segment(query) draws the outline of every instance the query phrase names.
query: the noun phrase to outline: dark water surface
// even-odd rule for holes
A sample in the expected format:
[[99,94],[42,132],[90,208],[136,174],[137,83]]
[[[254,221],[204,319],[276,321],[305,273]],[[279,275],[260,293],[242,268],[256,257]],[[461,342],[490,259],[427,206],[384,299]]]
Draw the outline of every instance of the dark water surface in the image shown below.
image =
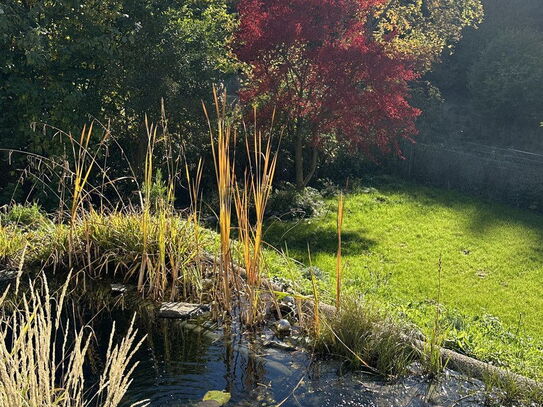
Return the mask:
[[471,380],[452,372],[446,372],[439,382],[432,382],[414,368],[413,374],[399,381],[389,382],[366,373],[345,371],[338,360],[319,360],[306,350],[287,351],[266,347],[264,339],[273,339],[269,330],[254,336],[241,334],[239,328],[221,329],[205,321],[182,321],[157,318],[155,314],[156,305],[141,302],[137,293],[113,296],[108,284],[106,290],[93,282],[92,287],[85,286],[81,291],[85,293],[79,297],[73,293],[64,313],[72,321],[71,326],[91,325],[96,341],[89,351],[88,383],[93,382],[103,365],[112,325],[116,324],[117,342],[125,334],[134,314],[139,338],[148,335],[133,359],[140,362],[133,375],[133,382],[121,407],[125,407],[142,400],[149,400],[151,407],[171,406],[195,406],[209,390],[228,391],[232,397],[226,407],[243,406],[280,406],[287,407],[312,406],[333,407],[337,406],[366,407],[480,406],[484,404],[483,384],[479,381]]
[[[291,352],[263,347],[261,339],[249,340],[244,336],[207,328],[194,322],[186,323],[174,320],[139,318],[136,322],[140,332],[149,336],[136,356],[140,363],[134,374],[134,380],[122,407],[147,398],[153,407],[166,406],[188,406],[197,404],[208,390],[223,390],[231,393],[232,398],[227,406],[278,406],[329,406],[376,406],[380,407],[409,406],[478,406],[483,404],[482,384],[448,371],[439,383],[432,383],[423,376],[415,374],[400,381],[388,382],[368,374],[352,372],[341,372],[341,363],[334,361],[315,360],[309,352],[301,350]],[[127,312],[115,311],[103,314],[94,326],[101,343],[105,343],[114,318],[121,332],[125,331],[130,318]]]

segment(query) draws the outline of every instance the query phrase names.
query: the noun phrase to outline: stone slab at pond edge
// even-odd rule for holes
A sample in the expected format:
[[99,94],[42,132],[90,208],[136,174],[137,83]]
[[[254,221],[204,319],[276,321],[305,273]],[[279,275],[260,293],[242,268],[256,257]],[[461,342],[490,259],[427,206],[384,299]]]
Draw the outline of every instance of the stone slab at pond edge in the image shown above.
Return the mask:
[[202,304],[196,304],[181,302],[163,302],[160,307],[158,311],[158,316],[162,318],[167,318],[180,319],[184,320],[198,317],[206,313],[210,312],[210,307],[206,305]]

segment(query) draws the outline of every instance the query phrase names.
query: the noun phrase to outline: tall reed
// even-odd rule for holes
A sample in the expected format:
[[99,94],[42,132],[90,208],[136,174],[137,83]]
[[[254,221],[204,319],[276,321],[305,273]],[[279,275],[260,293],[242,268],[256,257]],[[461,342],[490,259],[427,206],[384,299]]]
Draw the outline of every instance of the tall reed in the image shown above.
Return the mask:
[[140,194],[140,198],[142,210],[141,223],[142,239],[142,254],[138,280],[138,290],[143,293],[144,289],[145,279],[147,273],[153,273],[149,263],[150,261],[148,252],[150,219],[151,215],[151,194],[153,182],[153,165],[154,149],[156,141],[157,131],[157,127],[152,124],[150,126],[146,116],[145,123],[147,134],[147,146],[145,158],[143,190]]
[[308,252],[308,258],[310,267],[308,268],[310,269],[312,288],[314,301],[313,312],[314,321],[313,332],[314,336],[318,338],[321,333],[321,328],[320,305],[320,300],[319,289],[312,264],[310,248],[309,243],[307,248]]
[[203,107],[209,127],[210,137],[216,176],[219,205],[220,253],[220,262],[219,269],[222,285],[224,298],[222,300],[224,306],[227,311],[231,311],[231,302],[232,298],[230,289],[233,279],[231,275],[232,267],[231,240],[231,215],[233,196],[233,192],[235,176],[234,171],[234,161],[231,155],[231,145],[235,144],[236,136],[236,129],[228,119],[227,114],[227,102],[226,91],[219,96],[216,88],[214,86],[213,91],[214,103],[216,114],[216,127],[215,131],[204,103]]
[[344,199],[343,194],[340,193],[338,200],[337,221],[337,231],[338,243],[336,259],[336,308],[338,312],[341,307],[341,298],[342,276],[342,231],[344,215]]
[[185,171],[189,194],[190,202],[190,210],[188,218],[192,222],[194,230],[194,239],[196,246],[197,253],[196,254],[199,259],[201,252],[200,251],[201,247],[200,242],[201,237],[200,220],[202,200],[201,189],[201,183],[203,172],[203,162],[201,158],[198,162],[196,169],[195,174],[192,176],[187,163],[185,166]]
[[[174,156],[173,142],[168,130],[164,103],[162,100],[160,126],[155,124],[149,124],[147,117],[145,119],[147,138],[143,182],[143,191],[140,195],[142,212],[141,217],[141,227],[143,239],[142,250],[142,258],[138,280],[138,288],[141,292],[145,292],[155,299],[160,299],[166,296],[168,289],[170,290],[170,299],[174,299],[177,294],[177,285],[179,274],[182,268],[176,253],[179,241],[177,234],[178,230],[172,226],[171,220],[174,216],[174,207],[176,183],[178,176],[179,157]],[[167,168],[167,177],[166,186],[162,184],[161,172],[155,169],[155,149],[159,144],[165,152],[165,164]],[[149,247],[150,241],[151,227],[155,227],[153,231],[156,242],[156,253],[150,253]],[[153,226],[152,216],[156,219]],[[162,132],[159,137],[159,127]]]
[[[188,285],[194,288],[199,273],[193,273],[185,279],[186,266],[194,259],[186,255],[187,241],[184,228],[174,221],[175,216],[173,205],[178,174],[179,157],[174,156],[175,149],[174,142],[169,134],[164,105],[162,104],[162,115],[159,125],[151,124],[145,117],[145,127],[147,135],[147,146],[143,168],[143,182],[133,169],[122,148],[117,145],[131,175],[114,179],[109,176],[107,163],[108,145],[117,143],[108,128],[103,127],[104,133],[98,144],[93,145],[92,140],[96,134],[95,121],[84,127],[79,138],[55,128],[59,135],[67,138],[72,151],[72,159],[64,158],[61,167],[59,200],[61,199],[57,222],[61,223],[64,217],[62,210],[66,208],[69,228],[55,227],[53,233],[58,232],[58,239],[48,239],[43,249],[54,248],[51,252],[52,256],[46,264],[55,266],[60,265],[69,269],[77,266],[95,274],[108,269],[112,264],[113,257],[121,258],[121,265],[115,265],[116,271],[128,268],[127,277],[135,276],[139,291],[156,299],[163,299],[169,291],[172,301],[178,292],[176,284],[183,280],[184,293],[188,294],[187,280],[191,280]],[[130,262],[118,255],[122,250],[107,250],[107,254],[100,258],[97,253],[103,253],[103,246],[95,240],[95,233],[99,228],[96,222],[117,221],[125,215],[127,220],[124,225],[136,226],[132,221],[137,218],[140,226],[134,228],[126,240],[134,237],[138,248],[138,256],[131,249]],[[128,180],[137,187],[140,199],[139,205],[126,205],[121,194],[115,183]],[[167,187],[155,188],[158,184],[158,164],[167,168]],[[114,205],[105,193],[110,186],[116,193],[120,203]],[[202,177],[202,166],[200,162],[192,190],[197,191]],[[197,216],[193,219],[195,234],[200,235]],[[193,195],[194,207],[201,196],[197,192]],[[60,168],[57,162],[50,161],[51,170]],[[102,185],[92,185],[93,179],[99,181],[101,177]],[[94,204],[100,202],[100,211],[95,210]],[[156,151],[163,153],[158,163]],[[0,244],[2,240],[4,233],[0,233]],[[0,263],[3,258],[0,247]],[[104,156],[103,164],[98,158]]]
[[[72,199],[70,211],[70,223],[69,246],[73,249],[73,236],[75,224],[79,209],[83,205],[85,198],[85,188],[96,162],[97,152],[93,155],[89,149],[89,145],[93,132],[94,123],[91,123],[88,128],[85,124],[81,133],[79,141],[76,141],[70,134],[69,137],[75,162],[73,176],[73,186]],[[72,250],[70,250],[69,261],[69,267],[73,266],[71,254]]]
[[[278,154],[272,151],[272,138],[270,134],[264,143],[262,131],[257,128],[256,108],[253,112],[254,116],[254,127],[252,137],[246,137],[245,142],[249,168],[245,171],[244,183],[241,187],[236,181],[235,188],[235,207],[238,221],[239,239],[242,246],[244,264],[247,275],[249,303],[250,303],[246,322],[251,325],[256,322],[256,316],[258,308],[258,292],[261,282],[261,256],[263,240],[263,227],[266,208],[272,189]],[[255,216],[254,225],[250,219],[250,208],[254,208]]]

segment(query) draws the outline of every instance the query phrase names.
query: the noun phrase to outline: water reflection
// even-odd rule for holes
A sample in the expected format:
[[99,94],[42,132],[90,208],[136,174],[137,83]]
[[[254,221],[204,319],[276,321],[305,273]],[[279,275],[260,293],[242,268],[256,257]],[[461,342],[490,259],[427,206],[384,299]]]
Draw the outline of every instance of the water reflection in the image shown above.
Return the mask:
[[167,320],[158,320],[151,323],[147,345],[137,356],[141,363],[135,374],[133,383],[124,406],[141,399],[150,399],[152,407],[165,406],[184,406],[196,404],[208,390],[225,390],[233,394],[229,406],[275,406],[282,402],[284,407],[305,406],[361,406],[413,406],[450,405],[458,401],[457,406],[478,406],[483,404],[482,385],[475,381],[468,381],[450,371],[440,384],[431,384],[421,375],[416,375],[395,383],[387,383],[381,379],[360,373],[341,374],[341,363],[332,361],[312,361],[311,355],[304,351],[288,352],[263,348],[258,341],[252,342],[230,332],[224,336],[196,325]]

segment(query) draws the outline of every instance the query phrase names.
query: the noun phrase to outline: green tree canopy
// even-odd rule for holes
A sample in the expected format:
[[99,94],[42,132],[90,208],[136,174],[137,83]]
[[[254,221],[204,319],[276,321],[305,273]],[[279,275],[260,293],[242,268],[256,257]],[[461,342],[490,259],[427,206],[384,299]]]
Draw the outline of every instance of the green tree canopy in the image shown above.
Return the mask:
[[[85,122],[94,117],[104,123],[110,122],[115,135],[121,139],[127,152],[136,162],[140,159],[144,116],[148,115],[154,121],[159,120],[162,98],[171,117],[170,131],[175,134],[199,133],[203,127],[200,101],[210,97],[212,84],[228,80],[234,70],[228,51],[229,38],[235,26],[235,16],[229,11],[228,0],[5,0],[0,3],[0,129],[0,148],[16,148],[49,156],[62,154],[65,148],[52,131],[41,131],[44,127],[31,128],[31,123],[44,123],[69,132],[78,133]],[[5,159],[0,166],[8,167]]]
[[375,23],[377,35],[384,38],[391,33],[396,34],[392,43],[394,49],[413,56],[418,60],[420,69],[426,71],[430,69],[433,62],[437,61],[444,50],[452,48],[462,37],[462,33],[465,27],[476,26],[481,22],[483,15],[483,6],[480,0],[389,0],[376,12]]
[[489,42],[482,50],[478,58],[471,67],[468,74],[468,85],[476,107],[488,119],[508,123],[531,124],[535,126],[540,123],[543,109],[543,33],[525,30],[508,30],[499,34]]

